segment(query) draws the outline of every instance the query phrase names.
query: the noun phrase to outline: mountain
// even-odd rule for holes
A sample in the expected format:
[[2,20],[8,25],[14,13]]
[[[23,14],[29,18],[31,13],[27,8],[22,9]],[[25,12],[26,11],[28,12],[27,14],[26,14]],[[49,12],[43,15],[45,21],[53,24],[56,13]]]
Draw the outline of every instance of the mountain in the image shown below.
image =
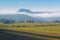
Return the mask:
[[[4,15],[0,15],[0,22],[4,21],[5,22],[12,22],[10,21],[14,22],[12,21],[19,22],[27,20],[30,20],[36,22],[49,22],[56,21],[60,21],[60,17],[52,17],[48,18],[36,17],[32,17],[25,14],[4,14],[6,15],[2,14]],[[2,19],[3,19],[3,20],[2,21]]]
[[12,20],[4,19],[0,18],[0,23],[11,24],[9,23],[14,23],[16,21]]
[[48,13],[52,13],[54,12],[45,11],[41,12],[39,11],[33,12],[33,11],[29,9],[22,8],[17,11],[18,12],[23,12],[31,14],[37,14]]
[[36,22],[42,21],[42,18],[38,19],[39,18],[35,18],[24,14],[9,14],[11,15],[6,14],[4,15],[0,15],[0,19],[4,18],[2,19],[14,20],[17,22],[21,21],[30,20],[34,20],[32,21]]

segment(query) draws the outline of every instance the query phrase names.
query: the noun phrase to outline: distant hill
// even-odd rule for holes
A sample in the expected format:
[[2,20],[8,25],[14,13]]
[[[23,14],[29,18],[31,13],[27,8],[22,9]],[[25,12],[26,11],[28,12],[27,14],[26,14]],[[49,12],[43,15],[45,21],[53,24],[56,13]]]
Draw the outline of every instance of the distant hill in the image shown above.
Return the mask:
[[[15,20],[16,22],[28,20],[31,20],[35,22],[43,22],[43,19],[42,21],[43,18],[36,18],[23,14],[9,14],[11,15],[6,14],[4,15],[0,15],[0,18],[11,20]],[[45,20],[44,19],[44,21],[45,21]]]
[[0,23],[8,24],[16,22],[14,20],[2,19],[0,17]]
[[11,15],[6,14],[4,15],[0,15],[0,22],[11,22],[12,21],[19,22],[27,20],[30,20],[36,22],[49,22],[58,21],[56,20],[60,21],[60,17],[56,17],[48,18],[37,17],[33,17],[23,14],[9,14]]

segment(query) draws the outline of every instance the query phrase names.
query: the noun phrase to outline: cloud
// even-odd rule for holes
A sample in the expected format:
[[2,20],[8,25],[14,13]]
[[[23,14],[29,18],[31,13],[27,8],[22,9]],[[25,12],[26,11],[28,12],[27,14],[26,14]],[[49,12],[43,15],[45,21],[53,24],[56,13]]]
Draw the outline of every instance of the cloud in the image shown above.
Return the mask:
[[[59,10],[55,11],[47,11],[49,10],[43,11],[42,9],[41,13],[39,9],[39,13],[37,10],[35,11],[32,10],[32,11],[28,9],[22,9],[18,10],[18,12],[15,11],[17,10],[11,9],[3,9],[1,10],[0,8],[0,14],[23,14],[33,17],[41,17],[45,18],[50,17],[48,18],[53,17],[60,17],[60,11]],[[51,14],[51,12],[52,12],[52,13]]]
[[[50,18],[50,17],[60,17],[60,11],[59,10],[52,9],[50,10],[48,9],[48,10],[47,9],[45,11],[42,10],[42,11],[39,10],[39,11],[36,11],[35,12],[28,9],[19,9],[18,12],[21,12],[22,14],[25,14],[31,16],[31,17],[42,17],[42,18]],[[49,10],[49,11],[48,10]]]
[[50,13],[46,13],[42,14],[25,14],[30,16],[33,17],[38,17],[47,18],[56,17],[60,17],[60,13],[56,13],[48,14]]
[[23,9],[19,9],[18,12],[23,12],[28,13],[32,14],[30,13],[37,14],[48,13],[52,13],[54,12],[44,11],[41,12],[39,11],[34,12],[28,9],[27,9],[21,8]]

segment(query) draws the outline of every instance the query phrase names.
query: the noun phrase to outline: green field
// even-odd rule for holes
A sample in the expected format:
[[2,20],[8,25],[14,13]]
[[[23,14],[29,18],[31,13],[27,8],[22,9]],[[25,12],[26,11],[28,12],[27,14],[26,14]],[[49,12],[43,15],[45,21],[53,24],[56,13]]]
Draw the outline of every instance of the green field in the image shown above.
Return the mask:
[[20,31],[32,33],[37,34],[42,34],[54,36],[60,36],[60,23],[19,23],[15,24],[0,24],[0,28],[3,29],[16,31]]
[[[33,32],[31,31],[38,32],[42,32],[55,33],[60,34],[60,23],[22,23],[18,24],[7,24],[1,25],[0,23],[1,28],[10,30],[14,30],[19,31],[20,30],[25,31],[29,31]],[[2,28],[2,26],[3,26],[3,27]]]

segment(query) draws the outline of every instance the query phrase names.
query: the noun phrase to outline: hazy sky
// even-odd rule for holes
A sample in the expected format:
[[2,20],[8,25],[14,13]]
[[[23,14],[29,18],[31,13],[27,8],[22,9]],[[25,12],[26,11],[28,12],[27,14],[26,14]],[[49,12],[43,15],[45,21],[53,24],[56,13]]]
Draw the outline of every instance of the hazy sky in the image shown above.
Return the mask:
[[[55,11],[56,13],[56,11],[60,12],[60,0],[0,0],[0,14],[3,13],[14,13],[20,9],[23,8],[29,9],[33,11]],[[42,15],[46,15],[48,14],[44,14]],[[35,14],[34,13],[34,15],[35,15]]]

